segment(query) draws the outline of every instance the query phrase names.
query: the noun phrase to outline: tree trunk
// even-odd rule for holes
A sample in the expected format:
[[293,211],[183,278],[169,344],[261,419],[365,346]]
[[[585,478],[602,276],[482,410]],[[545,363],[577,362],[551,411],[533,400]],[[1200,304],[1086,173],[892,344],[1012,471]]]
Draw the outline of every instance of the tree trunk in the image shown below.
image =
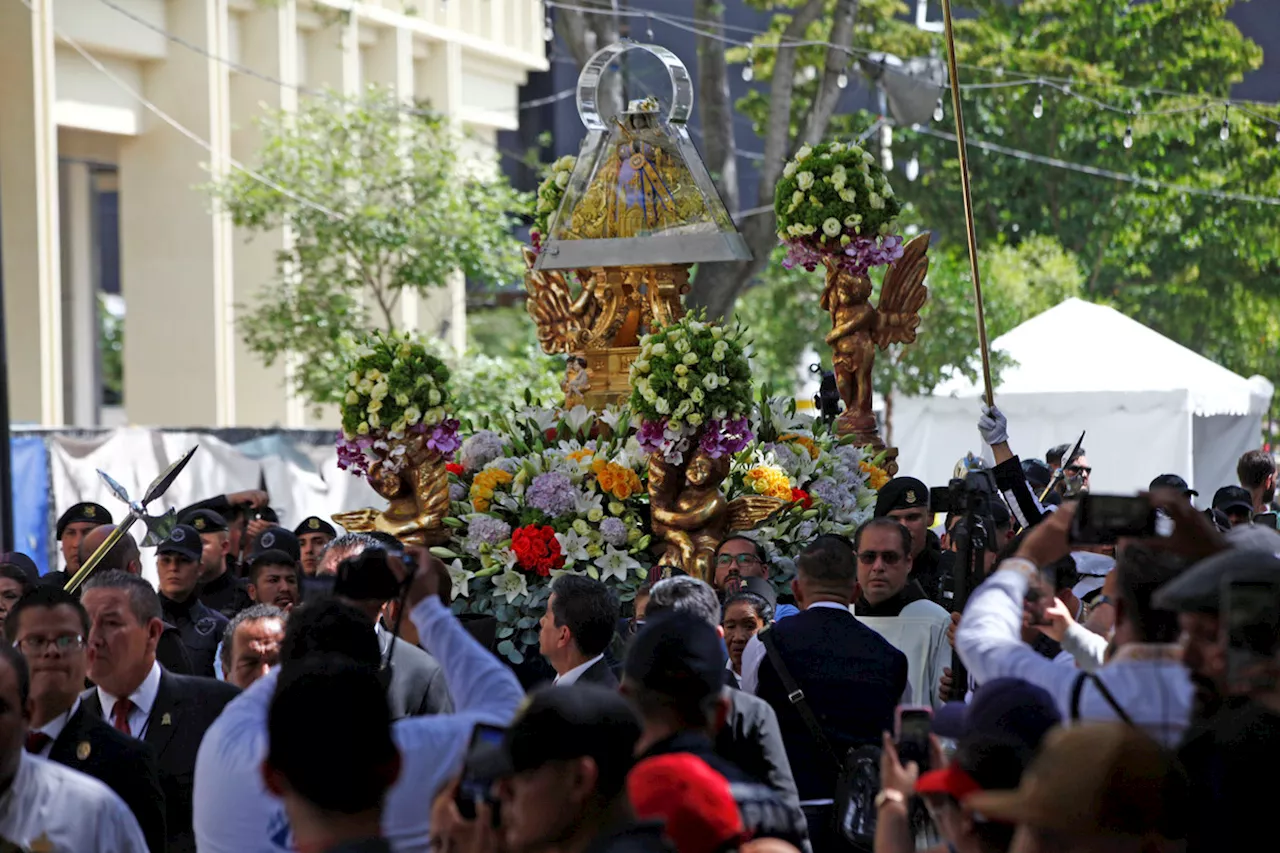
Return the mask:
[[[557,8],[555,12],[556,30],[568,48],[578,66],[582,67],[597,50],[618,41],[622,35],[618,16],[601,12],[588,13]],[[606,121],[623,111],[623,79],[620,71],[607,71],[601,77],[599,83],[599,112]]]
[[700,32],[697,38],[698,72],[698,101],[700,108],[705,163],[730,214],[736,216],[739,210],[739,195],[733,108],[730,92],[724,42],[702,33],[723,34],[724,8],[722,0],[695,0],[695,14]]

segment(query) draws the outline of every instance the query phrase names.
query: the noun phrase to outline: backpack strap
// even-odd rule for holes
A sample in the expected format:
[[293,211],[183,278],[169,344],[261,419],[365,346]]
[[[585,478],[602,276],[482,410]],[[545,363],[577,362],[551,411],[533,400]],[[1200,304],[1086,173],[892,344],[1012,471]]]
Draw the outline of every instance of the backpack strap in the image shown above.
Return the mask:
[[763,644],[771,664],[778,675],[788,695],[788,699],[802,719],[812,736],[819,746],[835,764],[838,772],[843,770],[843,763],[839,758],[826,737],[821,726],[798,683],[794,678],[784,662],[771,629],[761,630],[757,635]]
[[1079,722],[1079,705],[1084,684],[1088,681],[1093,683],[1104,700],[1121,721],[1130,726],[1137,727],[1133,720],[1119,704],[1112,693],[1095,673],[1082,672],[1076,679],[1071,692],[1070,709],[1072,722]]

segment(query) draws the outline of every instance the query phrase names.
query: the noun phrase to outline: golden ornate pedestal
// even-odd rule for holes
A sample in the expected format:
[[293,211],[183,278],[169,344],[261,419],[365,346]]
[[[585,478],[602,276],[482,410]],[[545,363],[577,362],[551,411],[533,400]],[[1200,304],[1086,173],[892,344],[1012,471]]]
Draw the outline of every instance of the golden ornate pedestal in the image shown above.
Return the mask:
[[380,532],[395,536],[404,544],[429,546],[442,544],[449,539],[450,531],[442,522],[449,512],[449,484],[445,460],[437,453],[424,448],[422,436],[414,438],[415,448],[410,450],[407,466],[394,473],[387,471],[381,462],[373,463],[367,482],[390,503],[385,511],[368,508],[332,515],[332,519],[348,532]]

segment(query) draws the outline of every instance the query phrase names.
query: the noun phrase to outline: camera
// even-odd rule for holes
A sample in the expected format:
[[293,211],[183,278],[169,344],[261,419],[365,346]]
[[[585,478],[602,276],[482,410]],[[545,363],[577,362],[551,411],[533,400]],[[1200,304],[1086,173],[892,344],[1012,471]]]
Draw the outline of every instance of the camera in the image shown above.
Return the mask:
[[1158,514],[1147,498],[1082,493],[1072,522],[1070,534],[1073,543],[1100,545],[1115,544],[1120,537],[1146,538],[1157,534]]
[[987,470],[968,471],[964,478],[954,478],[947,487],[934,487],[930,489],[930,509],[936,513],[944,513],[950,516],[965,516],[957,524],[966,525],[965,529],[971,537],[981,540],[981,548],[995,553],[998,549],[992,512],[993,503],[1000,500],[993,473]]
[[398,557],[404,565],[406,582],[412,577],[417,568],[415,559],[407,553],[374,547],[346,559],[339,564],[333,586],[333,594],[357,601],[388,601],[398,597],[403,585],[392,570],[389,561],[391,557]]

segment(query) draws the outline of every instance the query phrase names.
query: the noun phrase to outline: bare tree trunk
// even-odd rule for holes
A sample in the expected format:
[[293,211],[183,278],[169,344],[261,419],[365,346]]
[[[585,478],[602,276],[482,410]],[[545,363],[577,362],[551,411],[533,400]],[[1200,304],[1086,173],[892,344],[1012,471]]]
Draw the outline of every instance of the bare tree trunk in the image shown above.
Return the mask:
[[698,99],[703,137],[705,163],[728,210],[733,216],[739,211],[739,195],[733,110],[728,79],[728,67],[725,55],[725,42],[702,33],[709,32],[719,35],[723,34],[724,8],[722,0],[695,0],[695,11],[699,32],[697,39],[698,71]]
[[[557,32],[566,44],[579,67],[583,66],[596,51],[619,40],[621,36],[621,27],[619,17],[604,10],[588,13],[557,8],[554,13]],[[599,84],[599,107],[602,117],[606,119],[623,112],[623,85],[622,74],[618,71],[608,71],[601,76]]]
[[[838,78],[850,65],[850,53],[845,49],[851,46],[858,6],[857,0],[838,0],[827,41],[836,46],[828,49],[822,78],[815,98],[803,122],[799,141],[791,139],[790,129],[797,49],[785,44],[803,40],[809,27],[824,12],[825,0],[810,0],[795,12],[781,38],[784,46],[777,49],[770,87],[770,110],[764,137],[764,157],[761,163],[757,206],[770,209],[738,220],[738,226],[754,257],[749,261],[699,265],[689,298],[691,306],[705,308],[711,318],[728,316],[737,298],[766,265],[776,244],[776,221],[772,208],[775,186],[788,157],[801,142],[817,142],[825,133],[839,98]],[[707,99],[707,78],[699,69],[700,98]],[[727,68],[722,86],[727,90]]]

